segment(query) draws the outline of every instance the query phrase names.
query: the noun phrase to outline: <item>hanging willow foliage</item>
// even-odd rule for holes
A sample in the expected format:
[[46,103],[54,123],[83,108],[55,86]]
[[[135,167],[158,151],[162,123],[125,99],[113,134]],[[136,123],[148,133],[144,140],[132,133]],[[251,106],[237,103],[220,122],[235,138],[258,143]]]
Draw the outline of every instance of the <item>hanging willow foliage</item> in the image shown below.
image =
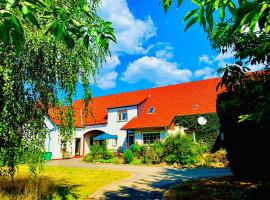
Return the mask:
[[[84,88],[84,98],[87,103],[91,95],[89,84],[89,79],[94,79],[100,65],[110,53],[109,50],[109,41],[115,41],[114,31],[110,22],[104,21],[95,14],[90,16],[78,13],[77,20],[85,23],[83,27],[78,28],[78,38],[75,33],[68,35],[67,29],[52,29],[62,36],[71,37],[74,44],[71,49],[66,43],[65,37],[56,39],[55,34],[51,34],[45,35],[42,28],[33,27],[28,21],[21,21],[24,31],[24,35],[25,41],[19,54],[16,50],[18,47],[8,40],[5,49],[0,51],[0,162],[0,175],[9,175],[12,179],[17,165],[21,163],[27,163],[29,167],[31,174],[35,174],[36,170],[43,165],[44,146],[47,130],[44,121],[50,109],[55,116],[58,117],[61,123],[59,127],[62,141],[66,142],[71,140],[74,135],[74,124],[72,102],[72,98],[76,92],[76,83],[81,82]],[[57,1],[57,5],[67,9],[75,3],[72,1]],[[65,11],[69,14],[69,9]],[[96,9],[94,7],[92,14]],[[92,9],[90,5],[88,8]]]

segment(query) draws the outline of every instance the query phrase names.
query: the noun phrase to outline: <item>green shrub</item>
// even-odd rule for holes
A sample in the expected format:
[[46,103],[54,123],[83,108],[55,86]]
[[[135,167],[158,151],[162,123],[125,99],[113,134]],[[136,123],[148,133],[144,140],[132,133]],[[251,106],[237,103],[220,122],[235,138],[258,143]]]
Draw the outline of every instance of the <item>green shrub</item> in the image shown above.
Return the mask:
[[84,157],[84,161],[89,162],[97,161],[97,160],[101,159],[108,160],[112,158],[113,157],[113,153],[108,150],[106,142],[105,144],[99,145],[94,145],[90,146],[90,152]]
[[152,144],[148,144],[144,145],[141,146],[141,152],[140,152],[142,163],[147,164],[154,164],[161,163],[163,159],[163,147],[161,142],[159,141],[157,141]]
[[130,146],[130,150],[131,150],[134,156],[138,158],[140,153],[140,146],[138,144],[134,144]]
[[217,151],[214,153],[208,153],[210,152],[204,153],[202,154],[195,165],[197,166],[206,167],[212,167],[216,168],[221,167],[227,167],[228,165],[227,153],[226,150],[222,149],[218,151]]
[[133,158],[133,154],[131,150],[129,149],[127,149],[124,153],[124,162],[128,164],[132,162],[134,157]]
[[164,142],[163,146],[163,150],[165,158],[165,161],[169,164],[178,163],[176,164],[187,165],[191,165],[195,164],[201,154],[207,151],[207,146],[203,144],[193,142],[193,141],[192,137],[179,134],[172,134],[167,136]]
[[142,160],[138,159],[139,158],[134,158],[132,162],[130,163],[133,165],[141,165],[142,164]]

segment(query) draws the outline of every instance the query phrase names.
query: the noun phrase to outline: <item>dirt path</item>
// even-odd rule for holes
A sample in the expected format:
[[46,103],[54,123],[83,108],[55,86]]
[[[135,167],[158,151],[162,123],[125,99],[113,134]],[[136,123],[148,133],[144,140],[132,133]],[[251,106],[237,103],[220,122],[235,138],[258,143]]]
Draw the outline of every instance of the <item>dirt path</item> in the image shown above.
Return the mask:
[[124,165],[102,164],[91,164],[82,162],[80,159],[69,159],[71,160],[66,160],[50,161],[45,164],[48,166],[57,166],[74,167],[85,168],[102,169],[106,169],[131,172],[132,177],[124,180],[107,185],[94,193],[93,193],[89,199],[137,199],[135,200],[144,199],[162,199],[164,191],[169,188],[183,181],[193,179],[199,178],[220,176],[231,175],[231,172],[229,168],[211,169],[206,168],[188,169],[179,169],[167,167],[158,167],[138,166]]

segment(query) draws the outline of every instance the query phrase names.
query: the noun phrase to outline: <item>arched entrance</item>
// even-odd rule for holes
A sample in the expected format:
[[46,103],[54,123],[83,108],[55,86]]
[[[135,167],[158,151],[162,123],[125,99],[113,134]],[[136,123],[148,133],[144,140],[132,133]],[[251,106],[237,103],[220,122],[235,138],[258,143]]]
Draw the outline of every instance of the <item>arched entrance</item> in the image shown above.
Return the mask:
[[85,156],[89,151],[90,146],[91,146],[99,142],[100,141],[94,141],[94,137],[98,136],[104,133],[103,131],[97,130],[93,130],[91,131],[90,131],[84,134],[83,139],[83,156]]

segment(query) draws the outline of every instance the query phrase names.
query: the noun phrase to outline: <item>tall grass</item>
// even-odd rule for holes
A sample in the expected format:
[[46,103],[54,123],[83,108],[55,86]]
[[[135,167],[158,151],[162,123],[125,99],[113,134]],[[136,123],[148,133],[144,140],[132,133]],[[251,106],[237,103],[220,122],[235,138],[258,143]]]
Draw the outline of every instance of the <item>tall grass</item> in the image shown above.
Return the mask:
[[29,177],[27,167],[23,166],[16,173],[13,183],[9,178],[0,177],[0,200],[39,200],[52,199],[56,200],[83,199],[88,197],[95,191],[109,183],[130,177],[129,173],[125,172],[109,170],[99,170],[89,169],[75,168],[53,167],[45,167],[45,171],[35,177]]

